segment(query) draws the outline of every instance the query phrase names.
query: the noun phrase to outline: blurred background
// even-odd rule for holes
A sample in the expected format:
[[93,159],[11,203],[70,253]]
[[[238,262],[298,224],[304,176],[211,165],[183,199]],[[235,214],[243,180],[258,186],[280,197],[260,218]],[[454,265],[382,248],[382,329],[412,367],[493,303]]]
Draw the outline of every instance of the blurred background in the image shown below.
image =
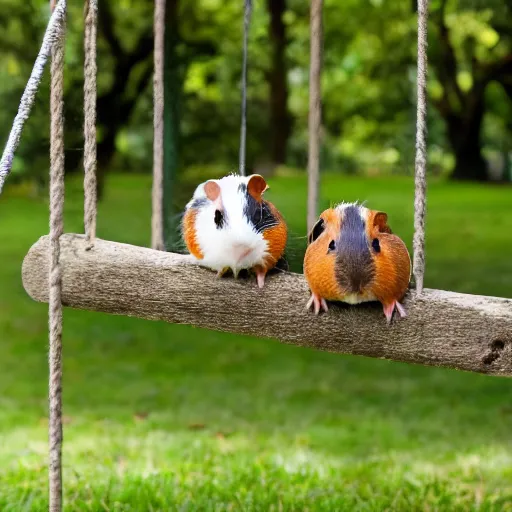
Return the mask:
[[[264,340],[82,311],[64,311],[65,494],[68,510],[512,510],[512,382],[508,379],[312,351]],[[512,297],[512,6],[508,0],[432,0],[429,25],[427,286],[485,295]],[[367,200],[369,206],[388,212],[391,227],[412,249],[416,99],[416,2],[395,0],[325,0],[322,98],[321,209],[341,200]],[[47,308],[28,299],[19,276],[23,257],[34,242],[48,231],[49,80],[46,74],[0,203],[0,509],[7,511],[46,509]],[[180,212],[199,181],[237,170],[240,125],[243,1],[167,0],[165,83],[166,244],[169,250],[184,250],[179,237]],[[152,143],[153,2],[146,0],[99,1],[98,39],[98,237],[147,246],[150,238]],[[266,195],[284,213],[290,228],[288,257],[292,270],[301,271],[306,238],[308,80],[309,76],[309,3],[305,0],[255,0],[249,42],[247,170],[264,174],[271,188]],[[6,140],[50,14],[46,0],[0,0],[0,140]],[[70,1],[66,47],[66,231],[83,232],[82,148],[83,98],[83,4]]]

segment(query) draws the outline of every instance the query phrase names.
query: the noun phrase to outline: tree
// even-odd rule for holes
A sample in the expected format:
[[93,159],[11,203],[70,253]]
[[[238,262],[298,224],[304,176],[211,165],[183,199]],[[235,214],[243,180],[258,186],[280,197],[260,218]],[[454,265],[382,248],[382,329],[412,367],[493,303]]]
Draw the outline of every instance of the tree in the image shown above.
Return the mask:
[[[152,59],[153,37],[150,22],[153,2],[146,0],[132,5],[127,9],[121,9],[111,2],[102,3],[98,11],[98,99],[97,103],[98,147],[98,198],[102,196],[105,172],[110,167],[117,150],[116,140],[121,130],[128,124],[139,99],[148,86],[152,72]],[[9,12],[9,16],[0,17],[0,49],[16,69],[0,91],[3,99],[11,98],[6,114],[10,124],[27,78],[36,57],[49,14],[48,2],[31,1],[22,3],[6,0],[7,6],[0,4],[1,11]],[[82,168],[83,122],[83,39],[82,6],[70,4],[68,16],[65,81],[66,150],[66,172],[78,171]],[[25,130],[19,155],[28,170],[36,158],[47,159],[48,149],[48,108],[46,79],[36,101],[41,106],[34,110]],[[39,176],[46,175],[45,165],[37,165]]]
[[[504,18],[497,8],[488,24],[498,36],[499,46],[496,42],[488,52],[479,52],[477,35],[468,31],[460,44],[458,53],[453,44],[455,24],[450,28],[447,23],[447,0],[442,0],[440,8],[433,18],[437,31],[436,43],[431,61],[437,77],[442,87],[442,91],[439,97],[433,99],[433,103],[446,123],[446,133],[455,157],[455,165],[452,175],[453,179],[486,181],[488,177],[486,161],[482,155],[482,145],[481,136],[483,119],[487,108],[485,95],[487,86],[494,80],[506,85],[512,82],[512,48],[510,44],[510,31],[512,27],[510,10],[506,9]],[[470,73],[469,86],[461,87],[461,70]],[[485,53],[485,60],[480,56]]]
[[288,94],[287,73],[288,67],[285,53],[287,44],[286,27],[284,20],[284,15],[286,8],[286,0],[267,0],[267,8],[270,15],[269,36],[272,46],[272,54],[271,67],[268,74],[268,78],[270,86],[270,109],[271,159],[273,164],[284,164],[286,160],[286,153],[288,141],[292,128],[292,121],[288,109]]
[[[414,156],[416,21],[411,2],[392,1],[324,0],[325,18],[322,73],[322,167],[343,172],[412,172]],[[483,179],[487,177],[484,155],[490,160],[512,146],[511,124],[507,122],[512,103],[512,22],[509,2],[502,0],[431,0],[429,43],[429,141],[431,169],[447,170],[455,157],[455,178]],[[239,150],[239,125],[242,23],[241,3],[204,0],[189,2],[169,1],[168,13],[180,15],[168,19],[168,39],[167,86],[166,118],[174,120],[166,128],[167,151],[166,168],[173,172],[195,166],[194,172],[207,174],[234,170]],[[251,27],[247,161],[268,157],[277,164],[285,161],[302,169],[306,167],[308,139],[309,0],[268,0],[254,5]],[[99,184],[102,188],[105,171],[113,168],[149,172],[151,167],[152,107],[151,86],[153,37],[152,22],[154,2],[147,0],[101,3],[99,10],[98,43],[98,162]],[[0,101],[0,136],[5,140],[35,58],[49,15],[48,0],[0,0]],[[83,39],[82,4],[69,3],[65,83],[66,127],[66,171],[82,171],[83,75]],[[48,148],[48,80],[46,76],[24,133],[12,179],[44,179],[47,174]],[[182,185],[171,202],[183,205]],[[169,210],[167,219],[175,219]]]
[[97,104],[97,119],[101,135],[98,145],[98,199],[102,196],[106,170],[110,167],[112,159],[116,151],[116,139],[119,132],[129,121],[139,97],[147,87],[151,78],[153,70],[151,56],[153,48],[153,36],[150,23],[143,27],[131,48],[123,45],[115,30],[115,20],[110,2],[104,2],[98,12],[99,31],[108,48],[111,57],[112,67],[110,86],[99,93]]

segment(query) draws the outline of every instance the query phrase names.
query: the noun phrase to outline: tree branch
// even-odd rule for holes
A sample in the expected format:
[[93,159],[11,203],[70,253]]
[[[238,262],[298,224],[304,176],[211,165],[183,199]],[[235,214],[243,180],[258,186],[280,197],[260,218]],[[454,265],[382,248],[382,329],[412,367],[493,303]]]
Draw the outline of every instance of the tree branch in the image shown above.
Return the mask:
[[126,59],[126,54],[119,42],[114,29],[115,22],[110,5],[109,1],[102,3],[100,10],[98,8],[98,23],[102,34],[108,44],[113,55],[117,61]]
[[433,19],[438,19],[439,41],[441,52],[441,59],[435,61],[437,73],[439,79],[443,86],[443,94],[447,96],[446,101],[450,103],[450,94],[454,94],[461,105],[464,103],[464,95],[457,82],[457,62],[454,49],[451,43],[449,30],[445,22],[445,18],[446,0],[442,0],[438,15]]
[[135,84],[135,89],[138,96],[143,93],[151,79],[153,75],[153,67],[152,65],[148,65],[144,71],[142,72],[140,77],[136,85]]
[[512,80],[512,52],[510,52],[501,59],[489,64],[480,66],[481,71],[487,83],[493,80],[496,80],[500,82],[504,82]]
[[[261,291],[253,280],[218,279],[213,272],[190,265],[190,257],[97,239],[93,250],[85,251],[85,236],[66,234],[61,237],[61,261],[64,268],[62,298],[65,306],[197,326],[210,329],[277,339],[283,342],[333,352],[354,354],[434,366],[443,366],[493,375],[512,376],[512,300],[425,289],[420,298],[411,291],[405,299],[408,318],[395,320],[387,326],[380,304],[371,304],[356,306],[332,305],[328,313],[317,316],[306,311],[304,306],[309,296],[307,283],[302,275],[286,273],[268,277],[265,288]],[[44,302],[48,301],[48,236],[43,236],[30,250],[23,263],[22,275],[24,287],[33,299]]]
[[115,33],[114,27],[115,21],[109,2],[105,2],[99,10],[98,19],[102,34],[107,42],[112,53],[116,61],[117,67],[119,72],[119,68],[131,68],[138,63],[147,58],[151,55],[153,48],[153,35],[150,29],[144,31],[139,38],[131,52],[122,47]]
[[144,32],[140,37],[132,52],[129,52],[126,56],[127,61],[126,65],[130,65],[132,63],[138,63],[145,60],[150,57],[153,51],[154,43],[153,36],[152,32]]
[[503,83],[502,85],[506,94],[510,101],[512,101],[512,82],[510,83]]

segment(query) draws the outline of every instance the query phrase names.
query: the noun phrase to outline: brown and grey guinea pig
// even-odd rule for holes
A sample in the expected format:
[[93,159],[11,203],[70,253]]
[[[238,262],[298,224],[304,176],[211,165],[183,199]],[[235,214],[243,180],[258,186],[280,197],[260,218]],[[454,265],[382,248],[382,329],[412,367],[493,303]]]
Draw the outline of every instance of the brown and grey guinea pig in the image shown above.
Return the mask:
[[236,278],[240,270],[245,269],[253,271],[257,277],[258,287],[263,288],[266,274],[283,256],[287,240],[287,226],[282,216],[273,204],[263,199],[263,194],[268,187],[263,177],[256,174],[245,177],[232,174],[217,180],[206,181],[197,187],[191,200],[186,206],[182,224],[182,235],[188,249],[201,265],[216,271],[220,277],[231,268]]
[[384,313],[389,323],[396,308],[401,316],[406,316],[405,308],[399,303],[407,291],[411,276],[411,260],[404,242],[397,236],[393,234],[387,223],[387,214],[367,208],[356,203],[343,203],[334,208],[325,210],[309,234],[308,245],[304,261],[304,273],[312,294],[307,306],[308,310],[313,305],[316,315],[321,309],[328,310],[326,301],[341,301],[352,304],[370,301],[379,301],[383,304]]

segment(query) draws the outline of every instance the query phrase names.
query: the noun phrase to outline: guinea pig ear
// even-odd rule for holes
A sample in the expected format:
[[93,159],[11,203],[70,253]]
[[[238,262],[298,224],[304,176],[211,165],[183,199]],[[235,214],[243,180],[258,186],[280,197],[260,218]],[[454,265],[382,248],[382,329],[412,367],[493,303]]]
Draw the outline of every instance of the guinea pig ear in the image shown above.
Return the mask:
[[320,218],[315,224],[311,230],[308,236],[308,243],[310,244],[316,240],[321,234],[324,230],[325,228],[325,224],[324,219]]
[[392,232],[390,228],[387,223],[388,217],[386,213],[382,212],[374,212],[373,221],[373,226],[378,228],[379,232],[392,234]]
[[269,188],[265,180],[262,176],[257,174],[252,174],[249,178],[247,186],[247,190],[252,197],[260,202],[262,194]]
[[214,202],[219,198],[221,190],[220,187],[217,182],[210,180],[211,181],[207,181],[204,185],[204,191],[207,198]]

